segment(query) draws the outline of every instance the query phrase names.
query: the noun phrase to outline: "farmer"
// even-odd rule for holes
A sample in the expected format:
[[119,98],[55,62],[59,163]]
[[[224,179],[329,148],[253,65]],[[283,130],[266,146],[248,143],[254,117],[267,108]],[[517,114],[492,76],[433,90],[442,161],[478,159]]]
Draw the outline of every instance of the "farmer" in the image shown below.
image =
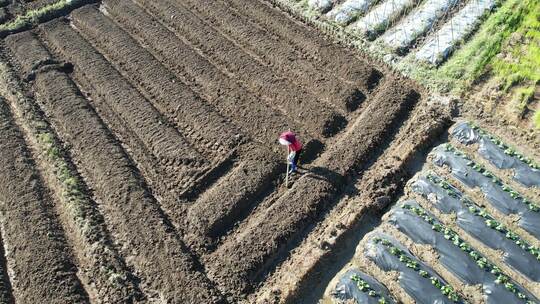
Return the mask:
[[287,146],[288,152],[287,162],[291,165],[289,172],[290,173],[296,172],[299,158],[302,151],[302,144],[298,138],[297,138],[296,134],[290,131],[287,131],[282,133],[279,137],[279,143],[282,145]]

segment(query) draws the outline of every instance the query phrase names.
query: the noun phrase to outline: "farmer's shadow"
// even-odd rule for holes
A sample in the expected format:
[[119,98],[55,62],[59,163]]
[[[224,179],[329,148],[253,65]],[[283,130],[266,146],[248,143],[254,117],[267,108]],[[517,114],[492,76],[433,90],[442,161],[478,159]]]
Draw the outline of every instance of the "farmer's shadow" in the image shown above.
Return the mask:
[[311,178],[315,179],[328,181],[330,183],[336,185],[342,183],[345,179],[342,175],[336,172],[324,167],[317,167],[303,168],[301,165],[299,168],[304,170],[304,174],[308,174]]

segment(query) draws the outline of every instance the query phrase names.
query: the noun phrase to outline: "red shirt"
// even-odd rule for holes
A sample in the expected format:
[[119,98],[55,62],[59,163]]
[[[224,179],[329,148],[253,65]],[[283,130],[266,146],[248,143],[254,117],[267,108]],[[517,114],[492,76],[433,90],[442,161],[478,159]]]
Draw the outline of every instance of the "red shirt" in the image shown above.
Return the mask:
[[288,145],[290,151],[298,151],[302,149],[302,143],[297,139],[296,134],[290,131],[286,131],[281,134],[279,138],[282,139],[283,139],[290,143],[289,146]]

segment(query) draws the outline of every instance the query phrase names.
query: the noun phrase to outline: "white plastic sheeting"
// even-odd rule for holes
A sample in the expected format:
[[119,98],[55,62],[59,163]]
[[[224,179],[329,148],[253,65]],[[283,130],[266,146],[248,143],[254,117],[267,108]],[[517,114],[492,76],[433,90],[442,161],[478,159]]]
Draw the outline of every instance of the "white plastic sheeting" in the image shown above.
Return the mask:
[[332,7],[336,1],[337,0],[309,0],[308,3],[309,6],[313,9],[322,13],[329,11]]
[[417,38],[427,32],[433,24],[454,6],[460,2],[460,0],[427,0],[413,12],[410,14],[381,37],[383,43],[395,50],[403,50],[410,46]]
[[438,64],[445,60],[454,49],[458,42],[465,38],[468,35],[478,26],[481,21],[481,17],[487,12],[493,9],[496,3],[496,0],[472,0],[438,31],[431,37],[427,41],[415,55],[418,60],[426,61],[432,64]]
[[397,20],[406,10],[415,4],[420,0],[386,0],[375,7],[367,14],[356,22],[350,25],[349,28],[361,34],[370,38],[373,38],[387,29],[393,21]]
[[327,13],[327,17],[332,20],[342,25],[346,25],[355,20],[355,18],[364,13],[367,12],[371,5],[375,3],[376,0],[347,0],[342,4],[334,8],[334,9]]

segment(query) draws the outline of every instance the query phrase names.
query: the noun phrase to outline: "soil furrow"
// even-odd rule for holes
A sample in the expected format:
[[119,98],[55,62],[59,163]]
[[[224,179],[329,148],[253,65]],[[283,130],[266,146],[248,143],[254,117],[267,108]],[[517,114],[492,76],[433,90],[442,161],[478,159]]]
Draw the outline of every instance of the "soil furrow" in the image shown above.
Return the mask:
[[[218,303],[222,302],[219,294],[203,274],[197,270],[199,268],[153,198],[148,192],[143,181],[139,177],[128,157],[68,76],[64,73],[56,70],[52,70],[41,74],[36,80],[35,87],[40,99],[40,103],[56,127],[63,140],[71,145],[73,155],[82,172],[83,176],[94,191],[100,202],[100,206],[116,244],[128,264],[141,279],[141,286],[151,300],[191,303],[197,302],[210,303]],[[56,24],[47,24],[47,29],[52,31]]]
[[193,14],[182,7],[169,1],[162,1],[136,0],[136,2],[145,8],[172,28],[176,34],[186,39],[205,55],[212,62],[227,69],[229,73],[238,78],[257,94],[263,95],[273,100],[280,110],[298,118],[306,128],[315,133],[325,136],[331,136],[343,128],[346,124],[345,118],[321,102],[313,95],[296,86],[286,79],[276,75],[266,67],[256,61],[231,41],[224,37]]
[[[315,299],[320,298],[321,289],[314,288],[329,279],[328,275],[339,257],[340,251],[350,243],[356,245],[351,239],[357,238],[360,230],[369,232],[370,218],[378,216],[379,212],[388,206],[402,191],[406,178],[411,174],[408,169],[418,155],[424,152],[446,129],[450,121],[450,116],[444,109],[427,107],[423,104],[419,104],[396,136],[396,140],[392,141],[391,145],[377,160],[355,183],[355,192],[359,195],[350,195],[341,200],[315,229],[303,240],[301,245],[296,248],[289,259],[280,266],[280,271],[273,273],[270,278],[258,292],[250,297],[251,303],[264,303],[275,297],[286,303],[299,303],[308,299]],[[272,291],[276,289],[280,291],[278,296]]]
[[397,131],[399,125],[418,100],[419,94],[397,83],[395,85],[379,92],[348,132],[343,135],[335,145],[318,159],[311,171],[297,180],[292,188],[267,209],[261,210],[259,214],[251,216],[243,229],[232,235],[212,254],[206,258],[209,277],[216,281],[223,292],[232,295],[233,298],[252,291],[253,285],[260,281],[267,271],[289,250],[309,225],[313,223],[331,206],[337,194],[357,171],[365,170],[365,163],[373,156],[373,152]]
[[199,166],[202,162],[202,157],[186,140],[177,130],[167,124],[166,120],[152,104],[147,100],[107,62],[105,58],[100,54],[74,30],[67,23],[60,21],[55,21],[53,26],[46,26],[42,27],[52,50],[71,62],[74,66],[74,75],[83,86],[91,89],[92,94],[102,98],[140,139],[158,160],[163,164],[179,164]]
[[276,157],[261,147],[251,147],[249,152],[234,169],[225,176],[213,187],[198,198],[187,214],[185,227],[189,231],[185,237],[187,243],[195,250],[201,252],[212,248],[215,244],[217,238],[223,236],[236,222],[245,218],[254,207],[275,188],[271,186],[280,172],[285,170],[284,165],[280,164]]
[[[206,0],[196,1],[180,1],[185,6],[199,14],[200,18],[208,21],[215,29],[228,36],[256,55],[259,59],[283,74],[288,78],[297,82],[307,91],[313,93],[331,105],[343,111],[355,111],[366,98],[359,87],[343,82],[317,67],[318,66],[303,58],[286,41],[274,37],[244,16],[231,11],[228,7],[219,1],[210,1]],[[363,88],[367,86],[362,83]]]
[[223,154],[229,153],[242,140],[240,131],[225,118],[217,113],[213,107],[209,105],[192,91],[189,87],[179,80],[145,49],[138,45],[136,41],[104,15],[93,7],[88,6],[73,12],[71,16],[76,27],[93,43],[97,46],[114,65],[123,71],[125,76],[143,90],[157,108],[171,120],[192,129],[198,141],[206,147],[202,149],[210,149],[214,146],[218,145],[223,148]]
[[0,105],[0,169],[0,208],[2,209],[0,222],[6,255],[7,265],[10,274],[14,298],[21,303],[89,303],[88,296],[76,275],[77,269],[73,263],[62,231],[55,219],[56,215],[51,211],[52,203],[47,194],[38,172],[35,171],[33,161],[27,149],[21,133],[15,126],[7,105],[1,100]]
[[[176,200],[176,196],[191,187],[195,179],[208,170],[208,165],[198,168],[190,164],[177,164],[171,161],[167,163],[160,162],[151,152],[140,138],[132,135],[134,132],[129,128],[129,124],[124,121],[112,108],[110,102],[102,95],[91,95],[91,93],[87,93],[87,95],[92,98],[94,106],[109,125],[119,136],[128,147],[131,153],[144,175],[149,178],[152,189],[156,191],[160,196],[166,199]],[[38,39],[29,37],[28,33],[21,33],[9,37],[6,41],[8,46],[18,58],[25,73],[24,66],[33,66],[35,62],[44,62],[51,65],[43,65],[38,69],[33,69],[31,73],[34,77],[41,72],[49,70],[50,68],[65,67],[65,65],[57,65],[58,60],[54,59],[50,53]],[[93,92],[94,90],[89,83],[85,83],[84,91],[89,92]],[[27,52],[28,48],[32,48],[33,52]]]
[[9,304],[15,304],[12,292],[12,288],[9,276],[7,271],[8,271],[4,247],[2,239],[0,235],[0,303]]
[[[53,132],[45,121],[38,114],[26,115],[23,120],[18,113],[15,117],[20,120],[27,137],[27,141],[34,155],[39,155],[36,164],[43,173],[44,180],[52,189],[57,200],[56,209],[70,242],[74,243],[73,250],[80,268],[81,279],[87,290],[92,302],[102,303],[102,299],[108,299],[115,302],[124,301],[133,301],[141,297],[141,293],[136,284],[137,279],[130,274],[126,267],[124,262],[113,247],[106,228],[103,217],[97,209],[95,202],[87,195],[88,191],[71,163]],[[37,58],[44,58],[46,53],[49,59],[50,55],[36,37],[30,31],[6,37],[6,43],[19,62],[30,62]],[[28,111],[37,112],[36,104],[24,97],[24,101],[16,100],[13,104],[21,103],[25,106],[14,106],[16,113],[26,107]],[[11,82],[11,91],[19,91],[18,85]],[[30,45],[35,52],[27,52]],[[7,79],[11,76],[2,74]]]
[[230,118],[252,138],[278,150],[275,152],[282,152],[275,144],[276,134],[283,129],[297,130],[307,143],[311,137],[305,129],[295,122],[295,117],[288,117],[273,108],[271,103],[267,104],[268,100],[262,100],[237,83],[195,51],[172,33],[163,25],[139,7],[128,2],[117,0],[108,0],[103,2],[107,11],[115,21],[137,40],[140,44],[145,46],[157,58],[178,77],[190,85],[209,101],[224,115]]
[[298,48],[301,53],[309,55],[313,61],[318,62],[321,67],[333,73],[339,77],[352,84],[356,85],[365,90],[369,91],[375,88],[383,76],[378,70],[371,68],[369,64],[363,60],[359,60],[354,54],[324,38],[317,31],[306,26],[284,15],[284,13],[260,1],[227,0],[225,1],[239,13],[247,16],[258,23],[266,29],[271,31],[292,45]]

